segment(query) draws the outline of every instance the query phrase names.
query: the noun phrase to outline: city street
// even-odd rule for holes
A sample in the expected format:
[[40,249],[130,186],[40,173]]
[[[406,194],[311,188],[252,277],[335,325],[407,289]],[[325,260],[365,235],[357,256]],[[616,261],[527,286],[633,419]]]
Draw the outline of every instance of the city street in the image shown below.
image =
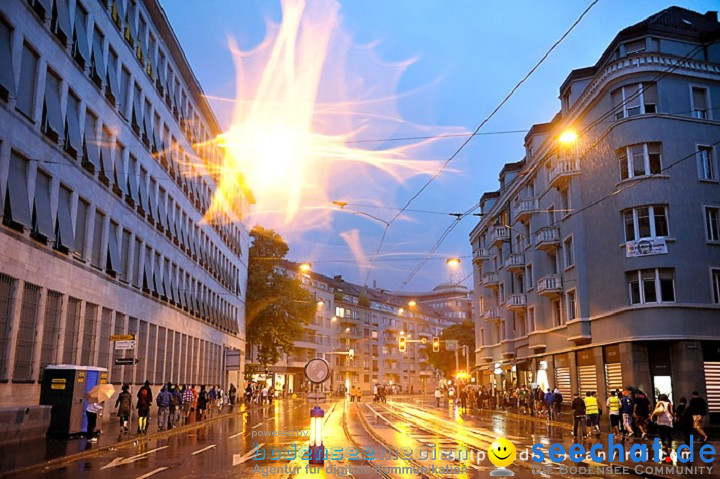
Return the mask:
[[[257,405],[191,430],[181,429],[166,437],[140,439],[137,444],[103,452],[54,468],[23,473],[26,478],[97,478],[111,476],[119,478],[178,477],[228,478],[233,477],[346,477],[348,473],[357,478],[388,477],[487,477],[494,467],[487,459],[477,460],[478,451],[486,455],[489,445],[501,435],[513,442],[518,452],[518,458],[509,468],[519,477],[572,477],[578,474],[533,474],[532,467],[537,465],[521,455],[536,443],[549,444],[560,443],[568,447],[572,441],[569,424],[560,423],[546,424],[545,420],[498,411],[476,411],[472,414],[459,414],[456,407],[444,401],[437,408],[434,399],[428,396],[394,397],[384,404],[367,401],[358,404],[341,399],[325,404],[324,443],[334,456],[321,468],[306,469],[307,461],[294,456],[295,446],[299,452],[308,444],[309,404],[301,400],[280,400],[271,405]],[[388,451],[412,447],[413,458],[399,459]],[[360,447],[374,452],[374,457],[365,459],[347,456]],[[344,448],[344,457],[339,458],[339,448]],[[566,461],[565,465],[583,466]],[[604,434],[601,443],[608,439]]]

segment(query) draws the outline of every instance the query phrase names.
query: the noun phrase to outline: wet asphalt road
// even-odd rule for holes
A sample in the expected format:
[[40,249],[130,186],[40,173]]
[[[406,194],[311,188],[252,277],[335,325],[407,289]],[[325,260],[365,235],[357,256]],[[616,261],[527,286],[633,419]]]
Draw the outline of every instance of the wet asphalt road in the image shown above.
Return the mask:
[[[571,443],[569,425],[547,425],[544,421],[494,412],[482,412],[471,415],[461,414],[449,403],[436,407],[433,397],[392,399],[386,405],[367,402],[360,404],[338,401],[321,405],[326,410],[324,440],[331,456],[323,468],[308,469],[306,460],[299,458],[300,450],[307,445],[310,421],[309,412],[312,405],[301,401],[276,401],[273,405],[260,406],[205,424],[194,430],[181,430],[165,438],[139,440],[137,444],[108,451],[52,469],[23,474],[22,478],[114,478],[251,478],[270,477],[295,478],[348,477],[348,470],[355,479],[412,477],[419,478],[487,478],[494,468],[485,455],[490,444],[498,437],[504,436],[513,442],[519,453],[530,450],[533,443]],[[519,478],[578,477],[574,474],[532,471],[533,462],[519,459],[510,467]],[[355,452],[359,446],[375,454],[363,458]],[[405,458],[398,458],[408,447],[414,451]],[[582,477],[613,477],[607,474],[589,474]],[[264,459],[256,460],[257,453],[264,454]],[[440,449],[451,452],[442,455]]]

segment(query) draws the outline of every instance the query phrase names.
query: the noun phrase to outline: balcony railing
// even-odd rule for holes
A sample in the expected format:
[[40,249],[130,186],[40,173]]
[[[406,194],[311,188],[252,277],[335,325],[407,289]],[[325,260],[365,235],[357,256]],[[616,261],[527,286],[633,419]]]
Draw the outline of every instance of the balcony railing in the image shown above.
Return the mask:
[[548,296],[554,296],[560,294],[562,291],[562,280],[560,274],[550,274],[541,277],[538,281],[537,286],[537,291],[539,295]]
[[511,310],[523,310],[527,307],[526,294],[513,294],[508,297],[506,303],[506,307]]
[[510,229],[505,226],[495,226],[492,231],[491,236],[491,241],[494,245],[501,242],[505,241],[509,241],[510,237]]
[[539,229],[536,234],[536,248],[542,250],[552,250],[559,247],[560,241],[560,232],[558,227],[554,226],[550,226]]
[[497,287],[499,284],[498,276],[496,272],[488,272],[483,274],[481,282],[484,287]]
[[509,255],[505,261],[505,268],[510,271],[516,270],[520,270],[524,269],[525,263],[525,259],[524,254],[520,253],[514,254]]
[[487,309],[486,309],[483,315],[484,319],[488,321],[495,321],[500,319],[500,313],[499,308],[489,308]]
[[558,158],[554,160],[551,168],[548,181],[549,187],[559,187],[566,183],[570,178],[579,174],[580,172],[578,159],[573,157],[574,158]]
[[481,248],[479,249],[475,249],[473,252],[473,261],[478,262],[485,260],[489,258],[489,251],[486,249]]
[[528,199],[526,200],[520,200],[517,204],[514,210],[514,218],[517,220],[523,220],[529,217],[538,210],[538,203],[537,199]]

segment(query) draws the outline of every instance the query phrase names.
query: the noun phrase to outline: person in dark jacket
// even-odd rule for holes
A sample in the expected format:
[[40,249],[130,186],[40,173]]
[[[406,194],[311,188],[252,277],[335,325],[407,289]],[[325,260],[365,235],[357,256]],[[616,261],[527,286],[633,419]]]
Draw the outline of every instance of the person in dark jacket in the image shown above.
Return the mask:
[[580,396],[579,391],[575,396],[571,404],[573,415],[573,437],[578,438],[578,426],[580,426],[580,437],[583,438],[585,437],[586,419],[586,408],[584,400]]
[[129,430],[129,421],[132,410],[132,399],[130,394],[128,385],[124,384],[121,391],[116,401],[115,406],[117,409],[117,415],[120,420],[121,428],[122,433],[128,434]]
[[168,391],[167,386],[163,386],[160,393],[157,397],[158,415],[158,430],[162,431],[166,430],[168,426],[169,410],[172,400],[172,394]]
[[138,424],[138,434],[147,434],[147,431],[150,414],[150,410],[153,400],[152,390],[151,389],[149,380],[146,380],[143,386],[139,390],[137,396]]
[[690,444],[690,435],[693,425],[693,419],[690,413],[689,406],[686,398],[682,396],[674,409],[674,420],[676,427],[682,436],[685,444]]
[[206,409],[207,411],[208,397],[207,392],[204,385],[202,385],[197,399],[197,420],[200,421],[205,419]]
[[176,427],[180,424],[180,412],[182,405],[182,395],[177,384],[171,386],[170,392],[171,396],[171,401],[169,409],[169,415],[168,426],[171,430]]
[[688,408],[693,420],[693,431],[698,433],[702,438],[703,443],[707,442],[708,438],[707,434],[703,431],[703,425],[704,419],[707,414],[708,410],[706,401],[700,397],[698,391],[693,391]]

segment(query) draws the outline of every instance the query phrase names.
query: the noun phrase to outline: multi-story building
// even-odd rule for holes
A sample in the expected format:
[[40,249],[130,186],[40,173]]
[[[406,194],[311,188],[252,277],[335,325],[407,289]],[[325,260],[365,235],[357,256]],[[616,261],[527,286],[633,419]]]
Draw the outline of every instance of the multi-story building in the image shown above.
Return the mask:
[[[211,203],[216,183],[213,167],[222,161],[222,152],[210,142],[221,130],[157,0],[9,0],[0,2],[0,202],[0,395],[4,404],[37,404],[43,369],[48,364],[94,365],[108,368],[110,383],[174,382],[203,384],[225,382],[225,352],[245,349],[244,295],[247,278],[248,233],[238,220],[247,214],[250,195],[225,213],[202,221]],[[114,351],[111,335],[135,335],[135,350]],[[113,359],[122,356],[139,359],[137,365],[116,366]]]
[[558,387],[567,397],[571,392],[593,390],[603,397],[609,389],[632,385],[651,393],[670,393],[676,400],[696,389],[709,396],[711,411],[720,412],[720,333],[717,327],[720,313],[720,114],[714,105],[720,105],[720,26],[715,12],[700,14],[672,6],[619,33],[594,66],[572,71],[560,88],[561,110],[550,123],[533,126],[525,138],[526,155],[520,162],[507,164],[500,173],[500,189],[481,196],[483,218],[471,233],[477,305],[481,313],[476,322],[477,354],[480,381],[507,388],[516,382]]
[[[462,320],[447,317],[425,308],[418,302],[376,289],[363,287],[343,280],[341,276],[331,278],[312,271],[302,271],[297,263],[284,261],[278,269],[301,280],[304,287],[313,294],[318,305],[317,315],[306,328],[305,335],[296,341],[293,352],[280,362],[268,368],[274,378],[276,388],[291,392],[304,392],[308,387],[304,375],[304,366],[309,359],[323,356],[332,366],[332,378],[323,386],[336,392],[345,391],[352,387],[359,387],[365,392],[370,392],[375,384],[393,385],[398,392],[428,392],[435,389],[438,379],[438,372],[428,364],[423,348],[432,346],[432,337],[438,336],[443,329]],[[399,336],[406,336],[406,352],[399,352]],[[248,362],[253,363],[253,348],[248,348]],[[352,349],[355,354],[351,360],[348,355],[335,353],[347,353]]]
[[449,282],[440,284],[430,291],[420,292],[392,292],[394,296],[406,298],[410,301],[413,300],[424,309],[435,312],[449,319],[459,322],[466,320],[472,320],[473,316],[472,305],[472,292],[465,286],[461,284]]

